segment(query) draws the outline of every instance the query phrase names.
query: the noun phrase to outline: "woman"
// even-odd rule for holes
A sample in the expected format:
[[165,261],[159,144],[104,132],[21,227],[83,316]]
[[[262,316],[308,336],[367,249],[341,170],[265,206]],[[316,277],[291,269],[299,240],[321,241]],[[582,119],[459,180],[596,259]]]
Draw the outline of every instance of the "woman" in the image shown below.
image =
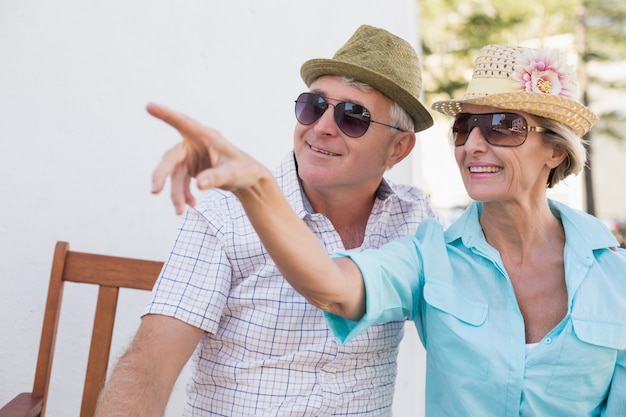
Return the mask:
[[[219,134],[163,107],[149,106],[150,112],[178,129],[186,140],[166,155],[154,174],[154,192],[161,191],[165,178],[172,174],[174,199],[188,198],[188,176],[196,176],[200,189],[217,187],[233,191],[241,199],[251,221],[285,278],[313,304],[325,310],[330,327],[339,340],[346,342],[372,324],[407,318],[414,321],[427,352],[426,415],[527,416],[626,416],[626,251],[617,248],[616,239],[597,219],[547,198],[546,190],[584,167],[585,153],[581,137],[592,127],[597,117],[574,99],[577,86],[574,74],[557,52],[491,44],[480,51],[468,90],[461,99],[434,103],[433,109],[455,117],[452,130],[455,157],[468,194],[475,201],[445,233],[437,222],[424,221],[415,236],[403,238],[376,250],[339,253],[331,263],[323,249],[293,213],[266,169],[222,139]],[[205,163],[194,163],[207,153],[198,149],[209,150],[212,169]]]

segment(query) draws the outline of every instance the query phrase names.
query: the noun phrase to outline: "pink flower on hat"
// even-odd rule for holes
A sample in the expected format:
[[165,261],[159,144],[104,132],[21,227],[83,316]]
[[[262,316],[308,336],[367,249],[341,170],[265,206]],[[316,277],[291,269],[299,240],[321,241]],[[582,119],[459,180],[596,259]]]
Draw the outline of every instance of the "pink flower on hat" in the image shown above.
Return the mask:
[[560,54],[556,51],[543,49],[527,49],[525,48],[521,58],[517,60],[515,69],[511,77],[519,83],[519,89],[526,92],[538,93],[559,96],[563,96],[575,99],[577,94],[577,87],[576,76],[571,67],[567,63],[564,56]]

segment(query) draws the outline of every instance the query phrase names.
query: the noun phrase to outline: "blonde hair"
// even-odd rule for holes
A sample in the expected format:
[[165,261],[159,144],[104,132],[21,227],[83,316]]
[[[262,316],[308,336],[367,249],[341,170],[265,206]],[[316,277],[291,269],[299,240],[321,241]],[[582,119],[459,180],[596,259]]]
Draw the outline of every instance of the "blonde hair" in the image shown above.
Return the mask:
[[561,181],[573,174],[579,174],[583,169],[586,163],[587,159],[586,141],[580,137],[569,127],[563,123],[543,117],[535,116],[536,119],[540,126],[549,130],[543,134],[543,139],[546,143],[563,148],[567,151],[567,156],[559,166],[553,168],[548,178],[547,187],[551,188]]

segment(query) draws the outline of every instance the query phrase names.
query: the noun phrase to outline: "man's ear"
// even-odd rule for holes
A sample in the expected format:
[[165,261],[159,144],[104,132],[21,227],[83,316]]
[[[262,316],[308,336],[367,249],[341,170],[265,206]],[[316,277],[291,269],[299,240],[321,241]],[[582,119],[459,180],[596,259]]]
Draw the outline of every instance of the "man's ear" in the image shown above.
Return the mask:
[[411,132],[400,132],[398,137],[395,139],[395,143],[392,152],[387,160],[387,164],[390,168],[401,161],[410,154],[415,145],[416,141],[416,137],[415,133]]

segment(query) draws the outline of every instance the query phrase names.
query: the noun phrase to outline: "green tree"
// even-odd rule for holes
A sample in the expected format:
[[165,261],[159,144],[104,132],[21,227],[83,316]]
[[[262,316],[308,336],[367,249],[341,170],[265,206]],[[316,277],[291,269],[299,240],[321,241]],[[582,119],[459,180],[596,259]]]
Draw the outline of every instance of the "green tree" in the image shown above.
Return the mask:
[[[626,28],[623,24],[626,20],[626,3],[622,0],[582,0],[576,6],[576,23],[574,29],[576,37],[576,47],[579,58],[579,76],[583,93],[582,98],[584,104],[589,105],[591,100],[588,91],[591,84],[599,85],[605,88],[626,90],[626,82],[607,81],[601,77],[588,77],[587,64],[594,61],[609,61],[626,59]],[[626,129],[626,113],[621,108],[617,107],[599,114],[600,119],[592,131],[586,136],[589,161],[585,168],[584,182],[585,186],[586,212],[596,215],[596,207],[593,180],[592,158],[593,152],[593,135],[602,134],[620,140],[625,140],[621,133]]]
[[428,0],[420,2],[421,8],[422,47],[425,59],[425,86],[426,100],[444,99],[456,97],[464,91],[470,78],[474,58],[482,46],[492,43],[519,44],[532,39],[541,40],[564,33],[573,33],[576,0],[552,0],[548,1],[532,0],[521,1],[517,0],[482,0],[470,2],[459,0]]

